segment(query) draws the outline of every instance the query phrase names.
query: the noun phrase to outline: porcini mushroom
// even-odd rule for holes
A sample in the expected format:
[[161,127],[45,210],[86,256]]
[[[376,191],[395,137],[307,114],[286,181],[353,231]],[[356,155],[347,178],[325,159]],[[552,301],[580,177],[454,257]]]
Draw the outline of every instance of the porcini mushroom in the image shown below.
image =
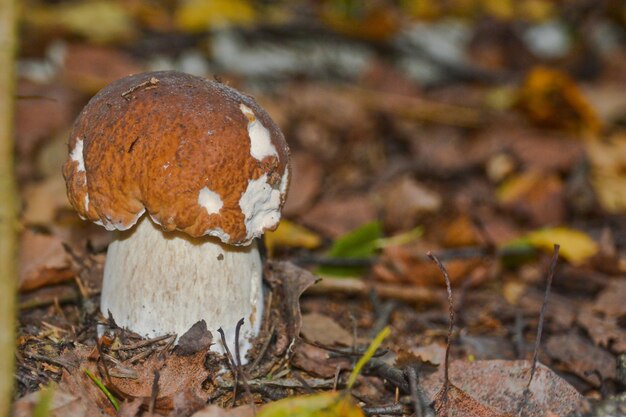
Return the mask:
[[101,299],[101,311],[106,316],[110,313],[118,325],[147,337],[173,333],[181,335],[203,318],[211,331],[222,327],[232,349],[236,323],[244,317],[239,349],[244,352],[250,347],[249,339],[257,334],[263,314],[262,265],[255,239],[278,225],[289,182],[289,152],[284,136],[265,111],[250,97],[220,83],[173,71],[164,71],[134,75],[115,81],[92,98],[76,120],[69,141],[69,157],[63,168],[69,200],[80,216],[112,230],[121,231],[119,236],[108,248]]

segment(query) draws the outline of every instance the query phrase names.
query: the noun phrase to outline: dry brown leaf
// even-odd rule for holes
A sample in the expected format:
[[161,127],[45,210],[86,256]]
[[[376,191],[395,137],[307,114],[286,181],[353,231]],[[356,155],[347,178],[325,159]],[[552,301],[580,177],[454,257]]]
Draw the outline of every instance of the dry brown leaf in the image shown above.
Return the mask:
[[[444,285],[440,270],[432,261],[425,259],[424,254],[429,250],[433,250],[433,245],[422,242],[409,246],[391,246],[386,248],[378,263],[374,265],[373,272],[377,279],[392,282],[402,282],[420,286],[439,286]],[[446,268],[449,272],[451,283],[455,286],[469,277],[472,271],[481,265],[481,261],[474,259],[459,259],[446,262]]]
[[[470,362],[464,361],[453,361],[450,365],[450,382],[455,385],[460,392],[452,393],[460,399],[466,401],[465,396],[469,396],[475,402],[504,414],[517,415],[524,390],[529,380],[530,368],[530,361],[487,360]],[[574,388],[548,368],[539,362],[530,389],[530,398],[524,410],[527,417],[543,417],[549,412],[564,416],[578,409],[585,400]],[[434,400],[440,392],[443,385],[443,368],[441,365],[437,372],[422,379],[422,386],[429,399]]]
[[626,300],[626,280],[622,279],[617,279],[609,282],[606,288],[599,293],[594,303],[594,311],[601,313],[608,317],[615,318],[620,318],[626,316],[626,303],[623,301]]
[[513,177],[504,182],[497,190],[497,199],[505,208],[514,213],[529,219],[533,226],[559,224],[563,222],[565,215],[564,186],[560,178],[556,174],[530,170]]
[[13,417],[31,417],[37,405],[46,396],[51,394],[45,392],[48,390],[52,390],[47,417],[88,417],[101,415],[100,410],[93,405],[85,401],[80,397],[70,393],[62,388],[53,385],[42,390],[31,393],[17,400],[13,406]]
[[62,175],[56,175],[37,183],[30,184],[23,190],[24,210],[22,214],[22,219],[26,225],[42,225],[49,226],[55,219],[59,211],[65,209],[70,210],[71,206],[66,195],[66,185]]
[[60,239],[55,236],[37,233],[27,229],[22,235],[20,242],[19,269],[19,287],[20,291],[28,291],[48,285],[56,284],[70,279],[74,276],[69,257],[64,248]]
[[615,379],[616,375],[615,364],[615,359],[609,352],[599,347],[595,346],[587,339],[573,332],[552,336],[547,340],[545,352],[552,358],[562,364],[564,369],[575,374],[592,385],[599,386],[601,382],[593,372],[598,372],[603,379]]
[[273,293],[273,301],[279,308],[273,310],[277,316],[270,317],[270,321],[276,324],[276,332],[278,339],[274,347],[274,353],[277,355],[283,355],[287,350],[299,337],[302,324],[302,320],[300,306],[300,298],[304,291],[319,279],[310,272],[289,262],[279,261],[268,261],[265,267],[264,277],[272,289]]
[[545,172],[568,172],[585,156],[584,142],[575,139],[566,133],[552,132],[546,130],[532,129],[519,123],[499,123],[489,127],[479,134],[477,140],[473,142],[473,152],[489,157],[503,153],[510,154],[522,166],[530,170],[537,170]]
[[67,86],[87,94],[94,94],[102,88],[113,81],[131,74],[142,72],[142,67],[131,57],[118,49],[88,44],[70,44],[67,49],[64,62],[62,76],[64,82]]
[[313,375],[323,378],[332,378],[336,373],[338,368],[341,370],[350,369],[351,365],[350,360],[346,357],[337,357],[331,358],[328,351],[324,349],[305,343],[297,343],[290,363],[295,367],[303,370]]
[[375,219],[377,214],[374,206],[368,197],[359,195],[360,196],[342,197],[321,201],[300,217],[303,224],[331,238],[336,238],[345,234]]
[[148,405],[151,395],[155,373],[159,371],[158,394],[156,400],[155,409],[162,413],[178,408],[185,403],[193,404],[198,403],[202,405],[210,393],[202,388],[203,381],[209,376],[209,372],[204,365],[206,354],[205,350],[188,356],[180,356],[176,354],[167,354],[164,359],[159,355],[154,355],[144,362],[136,365],[125,364],[128,368],[133,369],[137,377],[136,379],[122,378],[111,376],[111,382],[117,392],[121,393],[124,398],[134,399],[140,397],[143,401],[144,405]]
[[435,192],[430,190],[410,177],[402,177],[383,189],[379,198],[382,203],[385,228],[392,231],[407,230],[416,226],[420,216],[431,214],[437,211],[441,207],[442,201],[441,197]]
[[292,169],[290,181],[292,185],[289,190],[288,196],[282,213],[287,217],[292,217],[300,215],[310,208],[319,193],[322,182],[322,167],[315,157],[305,152],[293,152],[290,160]]
[[433,407],[438,417],[444,417],[460,415],[470,417],[513,417],[493,408],[485,405],[476,400],[462,390],[458,388],[453,384],[450,384],[447,390],[443,389],[436,395],[433,401]]
[[326,346],[332,346],[337,345],[350,346],[353,342],[353,338],[350,332],[341,327],[335,320],[330,317],[317,313],[310,313],[302,316],[302,323],[301,334],[307,341],[316,342]]
[[614,213],[622,213],[626,212],[626,175],[624,174],[626,169],[626,135],[623,131],[603,141],[597,140],[590,140],[586,142],[586,147],[589,159],[591,163],[591,180],[595,191],[601,204],[605,210]]
[[15,143],[19,158],[18,171],[30,174],[29,170],[22,169],[23,164],[31,164],[37,150],[41,145],[68,126],[73,116],[71,105],[74,96],[70,90],[57,84],[43,85],[22,80],[17,87],[17,95],[15,121],[16,136]]
[[613,317],[607,317],[602,314],[598,314],[592,304],[587,304],[578,313],[577,321],[587,332],[595,344],[604,348],[608,348],[616,354],[620,354],[626,352],[626,331],[620,325],[617,318]]

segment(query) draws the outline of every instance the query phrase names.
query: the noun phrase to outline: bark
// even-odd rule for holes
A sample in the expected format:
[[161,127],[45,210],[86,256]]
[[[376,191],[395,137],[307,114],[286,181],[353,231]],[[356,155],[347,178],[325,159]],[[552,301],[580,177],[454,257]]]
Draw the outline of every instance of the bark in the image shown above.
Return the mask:
[[16,0],[0,0],[0,164],[0,417],[9,416],[12,397],[14,376],[15,324],[16,310],[16,283],[17,201],[13,164],[13,120],[14,102],[14,59],[16,44]]

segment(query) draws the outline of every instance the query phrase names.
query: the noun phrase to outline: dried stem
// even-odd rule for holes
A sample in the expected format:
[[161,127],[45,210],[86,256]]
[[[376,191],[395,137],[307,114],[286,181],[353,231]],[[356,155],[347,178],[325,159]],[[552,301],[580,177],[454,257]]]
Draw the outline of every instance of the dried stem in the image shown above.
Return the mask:
[[440,262],[438,258],[429,251],[426,255],[433,260],[439,268],[443,275],[445,280],[448,298],[449,314],[449,325],[447,337],[444,368],[444,390],[446,401],[450,383],[449,378],[449,356],[455,318],[452,295],[452,292],[449,275],[444,265]]
[[519,414],[523,415],[524,406],[528,403],[528,399],[530,395],[530,387],[535,373],[541,341],[545,317],[545,312],[547,308],[552,283],[557,265],[559,254],[560,245],[555,244],[552,258],[549,269],[546,285],[544,300],[541,308],[534,349],[529,380],[524,391],[522,401],[520,405]]
[[0,2],[0,70],[0,292],[2,299],[0,306],[0,416],[9,416],[13,388],[16,304],[16,282],[17,210],[18,201],[14,175],[13,145],[14,83],[14,60],[17,41],[16,30],[17,13],[15,0],[5,0]]

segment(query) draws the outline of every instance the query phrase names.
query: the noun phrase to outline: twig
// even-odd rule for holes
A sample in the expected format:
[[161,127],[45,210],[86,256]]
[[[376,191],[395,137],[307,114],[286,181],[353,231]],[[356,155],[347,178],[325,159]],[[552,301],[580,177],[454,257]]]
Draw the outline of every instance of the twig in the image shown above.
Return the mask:
[[217,330],[220,335],[221,339],[228,362],[231,369],[231,373],[233,374],[234,383],[233,384],[233,405],[235,404],[237,393],[238,382],[238,378],[239,372],[237,371],[237,367],[229,348],[228,347],[223,329],[221,327]]
[[160,336],[152,339],[146,340],[142,340],[132,344],[113,347],[111,350],[114,351],[121,351],[132,350],[140,348],[154,344],[170,338],[175,338],[176,335],[172,335],[168,334],[169,335]]
[[361,408],[366,416],[385,415],[404,415],[409,413],[409,410],[404,405],[399,403],[389,405],[381,406],[365,407]]
[[[253,379],[248,381],[249,387],[268,386],[272,386],[284,388],[302,388],[302,382],[294,378],[272,379],[267,379]],[[328,389],[333,387],[333,379],[325,379],[312,378],[306,379],[306,383],[313,389]],[[220,384],[220,388],[233,388],[235,385],[234,381],[232,382],[225,381]]]
[[414,409],[415,417],[423,417],[422,398],[419,396],[417,384],[417,376],[416,372],[414,368],[409,366],[406,371],[408,378],[410,390],[410,394]]
[[160,373],[159,371],[155,369],[154,372],[154,376],[152,385],[150,401],[149,406],[149,414],[152,415],[155,408],[155,406],[159,390],[158,384],[160,379]]
[[247,399],[254,411],[255,405],[248,383],[247,385],[247,378],[244,372],[241,361],[240,354],[240,348],[239,344],[240,338],[240,331],[241,327],[244,323],[244,318],[241,318],[238,322],[236,326],[235,335],[235,347],[237,371],[239,373],[239,377],[244,387],[246,393]]
[[0,304],[0,416],[9,416],[11,407],[14,380],[16,312],[17,266],[16,259],[18,222],[17,218],[18,208],[18,195],[14,172],[14,125],[15,55],[17,43],[17,23],[18,15],[15,0],[0,1],[0,70],[0,293],[2,297]]
[[339,293],[367,297],[371,290],[376,291],[381,298],[392,299],[413,303],[425,303],[430,304],[435,303],[443,299],[443,294],[441,291],[424,287],[408,287],[404,285],[381,283],[369,283],[359,279],[348,279],[340,278],[324,277],[319,282],[311,286],[306,290],[306,294],[318,294]]
[[63,360],[57,358],[53,358],[46,356],[34,353],[29,352],[25,351],[21,353],[26,357],[35,360],[51,363],[66,369],[66,370],[71,372],[73,367],[70,363]]
[[138,90],[144,88],[144,89],[148,89],[152,88],[158,84],[159,80],[155,77],[151,77],[150,79],[132,87],[126,91],[121,94],[121,95],[125,100],[130,101],[132,97],[128,97],[129,95]]
[[269,331],[268,336],[264,342],[257,356],[254,361],[250,366],[248,370],[249,375],[252,375],[254,370],[256,369],[265,355],[268,349],[274,335],[275,329],[275,325],[273,324]]
[[519,414],[523,415],[524,408],[528,401],[530,394],[530,387],[535,373],[541,341],[545,317],[545,313],[549,299],[550,291],[554,275],[558,260],[560,245],[555,244],[553,254],[550,265],[547,280],[544,299],[540,312],[539,321],[531,365],[530,377],[524,390],[521,405],[520,403]]
[[455,319],[453,303],[452,292],[449,275],[445,267],[436,256],[429,251],[426,255],[435,262],[443,275],[445,281],[448,298],[449,314],[449,325],[446,344],[444,367],[444,396],[446,403],[448,400],[448,394],[450,382],[449,379],[449,356],[454,325],[454,321]]

